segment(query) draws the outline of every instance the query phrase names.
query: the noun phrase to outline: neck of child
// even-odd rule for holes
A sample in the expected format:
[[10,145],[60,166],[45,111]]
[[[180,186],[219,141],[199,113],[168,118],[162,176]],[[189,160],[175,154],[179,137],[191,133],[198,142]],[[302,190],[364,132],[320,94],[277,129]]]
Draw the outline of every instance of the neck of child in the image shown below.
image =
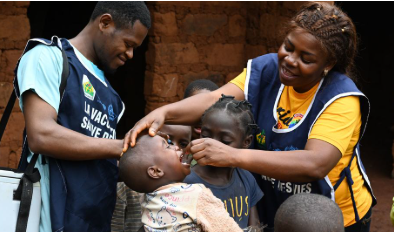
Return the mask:
[[180,183],[178,181],[164,180],[163,178],[160,180],[158,180],[150,185],[148,185],[149,189],[150,190],[152,191],[150,193],[155,191],[160,188],[164,186],[176,183]]
[[222,186],[228,184],[231,180],[233,174],[234,168],[230,167],[224,167],[204,166],[198,166],[198,165],[193,168],[193,171],[195,171],[197,175],[205,181],[213,185]]

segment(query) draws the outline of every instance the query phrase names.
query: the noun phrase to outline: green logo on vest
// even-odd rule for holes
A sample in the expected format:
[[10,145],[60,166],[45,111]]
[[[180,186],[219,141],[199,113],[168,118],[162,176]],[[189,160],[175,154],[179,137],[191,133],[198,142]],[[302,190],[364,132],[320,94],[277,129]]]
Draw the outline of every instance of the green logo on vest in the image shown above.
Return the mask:
[[264,149],[266,148],[266,138],[264,129],[262,129],[261,133],[260,133],[256,135],[256,140],[259,148]]
[[94,88],[90,82],[87,76],[85,74],[83,77],[83,81],[82,81],[84,93],[85,97],[86,97],[91,100],[93,101],[95,96],[96,92]]

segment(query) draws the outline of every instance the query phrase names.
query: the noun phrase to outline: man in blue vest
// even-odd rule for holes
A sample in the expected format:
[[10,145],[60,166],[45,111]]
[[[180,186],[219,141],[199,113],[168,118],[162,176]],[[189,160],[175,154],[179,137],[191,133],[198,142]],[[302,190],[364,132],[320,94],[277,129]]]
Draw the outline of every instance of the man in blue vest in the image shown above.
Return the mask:
[[[41,187],[42,205],[40,225],[40,231],[110,231],[110,223],[116,200],[116,185],[118,177],[117,159],[121,156],[123,148],[123,140],[116,140],[116,126],[124,111],[124,105],[119,96],[113,89],[105,77],[103,73],[113,73],[129,59],[133,58],[133,50],[142,43],[151,25],[150,14],[144,2],[98,2],[86,27],[74,38],[69,40],[52,37],[52,40],[34,39],[29,41],[15,71],[15,90],[20,100],[20,104],[26,123],[26,135],[21,160],[31,161],[33,153],[41,154],[38,159],[36,165],[41,175]],[[65,52],[69,62],[69,75],[67,79],[67,85],[61,98],[59,90],[63,68],[62,50]]]

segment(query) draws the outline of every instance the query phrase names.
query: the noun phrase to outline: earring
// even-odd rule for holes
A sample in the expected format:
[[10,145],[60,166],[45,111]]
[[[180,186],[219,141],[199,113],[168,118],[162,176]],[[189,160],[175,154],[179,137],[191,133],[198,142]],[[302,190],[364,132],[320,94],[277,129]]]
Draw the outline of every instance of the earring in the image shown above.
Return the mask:
[[326,77],[329,71],[328,69],[325,69],[323,73],[323,77]]

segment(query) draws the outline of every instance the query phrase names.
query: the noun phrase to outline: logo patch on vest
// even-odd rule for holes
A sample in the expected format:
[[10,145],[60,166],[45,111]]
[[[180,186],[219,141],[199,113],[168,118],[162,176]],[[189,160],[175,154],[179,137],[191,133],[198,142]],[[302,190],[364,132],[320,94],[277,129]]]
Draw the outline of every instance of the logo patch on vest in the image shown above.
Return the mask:
[[266,138],[264,129],[262,129],[261,133],[257,134],[256,136],[256,140],[259,147],[259,148],[264,149],[266,148]]
[[289,125],[289,128],[292,128],[293,127],[301,121],[304,115],[300,113],[297,113],[293,115],[293,118]]
[[85,97],[93,101],[95,96],[96,92],[93,86],[90,82],[87,76],[85,75],[83,75],[83,79],[82,81],[84,93]]

